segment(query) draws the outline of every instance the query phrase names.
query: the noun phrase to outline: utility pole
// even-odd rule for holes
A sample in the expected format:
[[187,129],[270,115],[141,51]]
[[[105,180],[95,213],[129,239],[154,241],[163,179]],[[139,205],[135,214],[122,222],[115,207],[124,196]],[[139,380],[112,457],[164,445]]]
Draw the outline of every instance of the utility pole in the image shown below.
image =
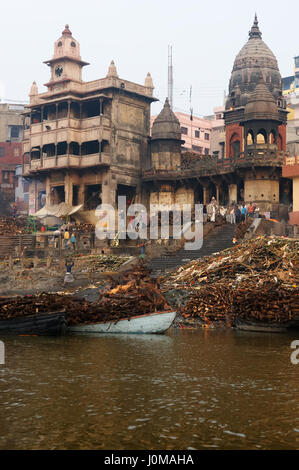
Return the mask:
[[192,84],[190,87],[189,101],[190,107],[190,113],[191,129],[191,149],[192,151],[193,135],[193,115],[192,98]]
[[173,110],[173,73],[172,54],[172,46],[169,45],[168,48],[168,98],[171,110],[172,108]]

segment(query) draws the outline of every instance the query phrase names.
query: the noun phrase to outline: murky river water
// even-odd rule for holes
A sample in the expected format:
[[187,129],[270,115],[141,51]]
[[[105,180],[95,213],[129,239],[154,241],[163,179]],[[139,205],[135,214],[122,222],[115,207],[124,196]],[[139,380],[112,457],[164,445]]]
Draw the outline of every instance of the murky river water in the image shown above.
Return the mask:
[[299,365],[291,365],[291,340],[299,339],[299,335],[263,334],[229,331],[183,331],[161,336],[114,336],[53,338],[21,337],[4,339],[6,348],[6,365],[0,368],[0,449],[7,449],[170,449],[299,449],[298,394]]

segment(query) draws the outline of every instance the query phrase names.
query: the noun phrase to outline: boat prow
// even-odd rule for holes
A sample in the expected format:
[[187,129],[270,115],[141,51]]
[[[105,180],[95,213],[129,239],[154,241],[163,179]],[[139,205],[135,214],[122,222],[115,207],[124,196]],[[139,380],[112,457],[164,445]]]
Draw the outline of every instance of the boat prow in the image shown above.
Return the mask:
[[67,331],[71,333],[85,334],[86,333],[97,333],[130,334],[163,334],[170,328],[176,316],[176,312],[153,312],[155,313],[141,315],[122,319],[116,322],[102,322],[98,323],[77,325],[68,327]]
[[66,326],[65,317],[65,311],[59,311],[59,312],[44,314],[38,314],[27,316],[6,319],[0,321],[0,335],[23,335],[46,336],[53,336],[64,335]]

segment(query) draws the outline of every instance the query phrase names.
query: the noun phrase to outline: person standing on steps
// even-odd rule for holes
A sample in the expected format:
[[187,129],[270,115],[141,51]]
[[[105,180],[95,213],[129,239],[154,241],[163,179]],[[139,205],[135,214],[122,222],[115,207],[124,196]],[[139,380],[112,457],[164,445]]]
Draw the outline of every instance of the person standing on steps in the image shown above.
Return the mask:
[[68,247],[68,245],[70,237],[69,231],[66,228],[64,235],[64,241],[65,249],[69,248]]
[[71,272],[72,269],[74,265],[74,261],[70,260],[66,260],[65,266],[66,268],[66,272],[64,280],[64,285],[65,287],[66,283],[70,283],[74,281],[74,278]]
[[245,203],[242,204],[241,213],[241,218],[242,222],[245,222],[247,217],[248,211],[245,205]]

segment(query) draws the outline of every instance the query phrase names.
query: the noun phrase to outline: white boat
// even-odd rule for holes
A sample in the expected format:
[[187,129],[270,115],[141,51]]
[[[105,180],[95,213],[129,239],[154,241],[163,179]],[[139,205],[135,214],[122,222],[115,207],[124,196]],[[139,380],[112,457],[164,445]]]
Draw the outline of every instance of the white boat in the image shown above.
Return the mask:
[[119,334],[117,333],[126,334],[161,334],[166,332],[172,324],[176,316],[176,312],[156,312],[154,313],[141,315],[119,320],[115,323],[110,321],[91,324],[86,324],[71,326],[66,329],[71,333],[77,333],[81,334],[88,333],[108,333]]

